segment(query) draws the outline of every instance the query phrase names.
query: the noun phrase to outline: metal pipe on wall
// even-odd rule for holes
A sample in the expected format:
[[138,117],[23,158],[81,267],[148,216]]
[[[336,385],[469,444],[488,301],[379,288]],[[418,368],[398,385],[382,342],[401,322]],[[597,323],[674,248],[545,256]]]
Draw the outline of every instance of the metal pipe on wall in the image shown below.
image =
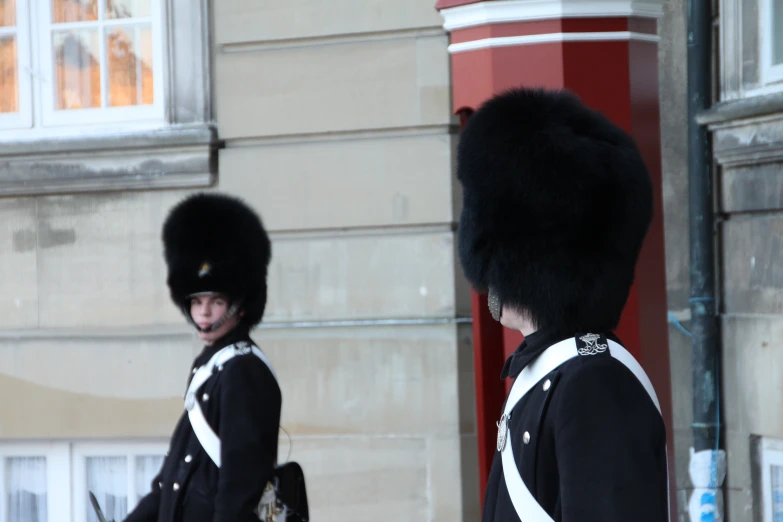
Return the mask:
[[715,269],[714,202],[711,141],[708,129],[697,122],[697,116],[710,107],[712,99],[712,10],[710,0],[687,0],[687,60],[689,208],[691,345],[693,386],[693,445],[691,452],[690,472],[694,490],[689,507],[691,522],[707,520],[723,521],[723,502],[722,485],[725,474],[725,453],[720,448],[721,427],[720,414],[720,336],[715,295]]

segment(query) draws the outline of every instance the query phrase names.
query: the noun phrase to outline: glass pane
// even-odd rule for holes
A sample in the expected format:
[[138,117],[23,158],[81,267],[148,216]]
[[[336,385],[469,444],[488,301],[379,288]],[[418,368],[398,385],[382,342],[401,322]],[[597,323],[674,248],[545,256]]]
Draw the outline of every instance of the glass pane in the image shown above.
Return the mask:
[[106,18],[114,19],[123,18],[132,18],[149,17],[151,13],[150,0],[107,0]]
[[0,37],[0,113],[11,113],[18,112],[19,108],[19,97],[17,79],[17,60],[16,37],[12,35]]
[[[125,518],[128,512],[127,458],[123,457],[86,457],[86,475],[87,489],[94,494],[107,520],[121,521]],[[85,500],[87,506],[88,522],[99,522],[88,496]]]
[[55,105],[58,110],[62,110],[101,107],[101,78],[99,58],[100,53],[99,44],[99,34],[97,30],[74,30],[70,31],[55,31],[53,41],[54,47],[56,88],[55,95]]
[[98,20],[98,0],[52,0],[52,19],[53,23],[66,23]]
[[783,467],[773,465],[771,468],[771,487],[773,522],[783,522]]
[[16,25],[16,0],[0,0],[0,26],[10,27]]
[[152,481],[159,472],[164,460],[163,456],[141,456],[136,457],[135,480],[135,487],[137,494],[136,502],[140,501],[143,497],[151,491]]
[[115,107],[121,106],[148,105],[153,103],[152,34],[149,26],[132,26],[114,27],[107,29],[107,45],[109,85],[109,105]]
[[16,457],[5,459],[5,469],[7,485],[7,522],[47,522],[48,518],[47,507],[47,490],[46,459],[42,457]]
[[772,43],[772,61],[773,65],[777,65],[783,63],[783,0],[772,0],[773,8],[772,35],[773,42]]

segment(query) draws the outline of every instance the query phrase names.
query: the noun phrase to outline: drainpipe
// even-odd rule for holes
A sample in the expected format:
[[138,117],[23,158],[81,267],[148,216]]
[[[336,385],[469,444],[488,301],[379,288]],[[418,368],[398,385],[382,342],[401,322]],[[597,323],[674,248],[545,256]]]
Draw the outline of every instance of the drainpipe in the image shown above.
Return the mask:
[[696,117],[710,107],[712,95],[712,16],[710,0],[687,0],[687,60],[689,207],[691,341],[693,388],[693,441],[689,468],[693,490],[689,508],[690,522],[719,522],[723,520],[723,481],[725,477],[726,456],[721,447],[720,395],[720,348],[719,329],[715,296],[715,276],[712,153],[710,136],[707,128],[697,123]]

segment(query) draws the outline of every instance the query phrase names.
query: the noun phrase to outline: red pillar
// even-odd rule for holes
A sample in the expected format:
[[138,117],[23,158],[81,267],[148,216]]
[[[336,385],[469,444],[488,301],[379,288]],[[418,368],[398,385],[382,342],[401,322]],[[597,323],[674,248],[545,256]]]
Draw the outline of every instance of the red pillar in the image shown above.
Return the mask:
[[[662,1],[639,4],[626,0],[604,0],[594,3],[581,0],[497,0],[478,2],[474,0],[439,0],[437,7],[443,16],[445,29],[450,32],[453,100],[454,110],[475,109],[488,98],[511,87],[532,86],[567,89],[574,92],[588,105],[600,111],[634,137],[648,166],[655,189],[655,214],[637,269],[637,276],[617,333],[644,367],[656,388],[668,429],[670,462],[673,456],[671,393],[669,366],[661,171],[658,78],[657,20],[662,13]],[[477,398],[482,491],[493,453],[490,442],[495,436],[495,422],[503,399],[498,400],[499,362],[523,340],[521,334],[504,330],[502,334],[486,334],[499,328],[480,307],[487,304],[474,299],[474,319]],[[670,482],[673,500],[675,480],[672,475]],[[672,518],[677,509],[672,505]]]

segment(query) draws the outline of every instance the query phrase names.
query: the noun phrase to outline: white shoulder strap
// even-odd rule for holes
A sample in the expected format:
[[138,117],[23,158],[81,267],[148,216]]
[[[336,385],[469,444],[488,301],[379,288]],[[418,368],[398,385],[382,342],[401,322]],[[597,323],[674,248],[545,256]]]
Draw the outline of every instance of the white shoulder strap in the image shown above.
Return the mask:
[[[507,421],[513,409],[522,397],[548,374],[567,361],[579,355],[575,339],[571,338],[550,347],[520,373],[513,385],[504,409],[504,414],[500,423],[500,430],[507,430],[499,435],[499,448],[502,454],[503,473],[508,491],[517,514],[522,522],[553,522],[553,520],[535,499],[523,481],[514,458],[512,444],[510,440],[512,436]],[[612,356],[627,367],[635,375],[649,395],[659,412],[661,411],[659,402],[651,382],[641,366],[625,348],[612,340],[608,340],[608,348]],[[597,349],[604,351],[607,347],[603,345]],[[667,465],[667,482],[668,480],[668,463]]]
[[256,346],[243,343],[226,347],[219,351],[203,366],[197,369],[188,388],[185,400],[185,407],[188,412],[189,419],[195,434],[205,451],[218,468],[221,466],[221,443],[218,436],[211,427],[205,417],[196,396],[196,392],[212,375],[215,368],[221,371],[224,364],[236,356],[251,353],[263,361],[276,379],[275,373],[270,362],[263,352]]

